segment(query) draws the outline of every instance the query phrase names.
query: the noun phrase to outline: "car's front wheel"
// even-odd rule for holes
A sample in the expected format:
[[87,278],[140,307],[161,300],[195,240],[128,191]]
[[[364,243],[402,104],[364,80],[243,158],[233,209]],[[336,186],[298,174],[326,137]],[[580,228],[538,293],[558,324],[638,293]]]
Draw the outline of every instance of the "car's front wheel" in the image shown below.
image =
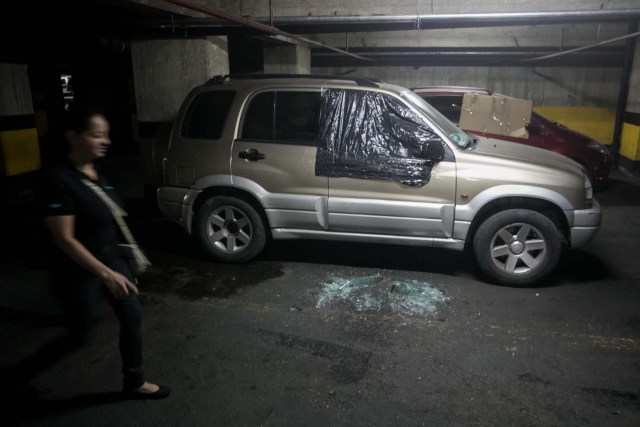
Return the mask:
[[263,250],[266,240],[266,233],[264,223],[255,208],[243,200],[233,197],[225,197],[221,196],[208,199],[196,213],[193,232],[196,239],[209,255],[218,260],[226,262],[237,263],[247,262],[254,258]]
[[562,242],[561,235],[554,223],[546,216],[540,213],[525,209],[510,209],[491,215],[479,226],[473,240],[473,249],[476,261],[484,274],[493,282],[513,286],[524,286],[536,284],[550,275],[557,265],[560,258]]

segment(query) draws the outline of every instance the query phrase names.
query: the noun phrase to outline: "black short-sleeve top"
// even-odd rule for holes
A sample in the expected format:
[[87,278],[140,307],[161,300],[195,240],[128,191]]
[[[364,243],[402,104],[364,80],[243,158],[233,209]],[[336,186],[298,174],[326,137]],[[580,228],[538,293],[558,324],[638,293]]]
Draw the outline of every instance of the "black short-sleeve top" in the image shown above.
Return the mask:
[[[75,217],[74,235],[91,253],[104,263],[117,256],[116,244],[122,242],[120,230],[108,206],[99,197],[96,193],[82,181],[90,179],[77,169],[70,162],[51,168],[43,173],[42,180],[38,193],[39,205],[43,217],[71,215]],[[104,177],[100,176],[98,181],[93,183],[101,187],[115,202],[122,206],[122,202]],[[52,262],[64,262],[66,268],[76,268],[72,261],[58,250],[54,250]]]

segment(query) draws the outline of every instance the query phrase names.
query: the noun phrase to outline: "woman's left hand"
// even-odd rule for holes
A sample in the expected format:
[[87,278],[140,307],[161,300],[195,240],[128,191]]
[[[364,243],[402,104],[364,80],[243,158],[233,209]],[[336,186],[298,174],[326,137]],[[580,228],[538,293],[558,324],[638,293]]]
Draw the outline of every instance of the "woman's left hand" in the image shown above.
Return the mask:
[[116,271],[112,270],[108,270],[101,278],[109,290],[112,295],[116,298],[125,298],[131,293],[132,293],[138,296],[139,292],[135,284],[130,281],[127,277]]
[[105,284],[113,296],[117,298],[123,298],[127,296],[132,292],[138,296],[138,290],[135,284],[130,281],[123,275],[111,269],[100,261],[79,241],[74,237],[75,221],[75,215],[62,215],[45,217],[45,222],[50,231],[57,246],[74,261],[100,278]]

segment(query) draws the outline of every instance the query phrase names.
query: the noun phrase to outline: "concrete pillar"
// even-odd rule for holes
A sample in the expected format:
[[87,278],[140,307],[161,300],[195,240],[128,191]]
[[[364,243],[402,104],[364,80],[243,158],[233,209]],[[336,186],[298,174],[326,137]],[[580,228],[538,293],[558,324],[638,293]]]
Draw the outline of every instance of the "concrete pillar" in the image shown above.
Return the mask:
[[154,40],[132,41],[131,46],[137,113],[139,122],[166,122],[172,120],[187,93],[195,87],[202,84],[215,75],[228,74],[229,70],[226,37],[211,37],[206,39],[184,40]]
[[630,80],[626,112],[623,124],[620,147],[619,167],[635,175],[640,175],[640,42],[636,42],[633,65]]
[[635,113],[640,115],[640,42],[636,42],[633,66],[630,81],[630,89],[628,94],[627,105],[627,111]]
[[0,64],[0,176],[11,176],[38,170],[41,165],[40,151],[31,93],[26,65],[20,64]]
[[155,185],[160,182],[160,167],[163,148],[158,146],[154,147],[154,137],[173,120],[185,97],[194,87],[204,84],[213,76],[229,74],[228,50],[226,37],[211,37],[204,39],[174,40],[144,40],[131,42],[131,48],[137,115],[137,133],[139,140],[144,184]]
[[263,51],[264,57],[264,74],[309,74],[311,69],[310,62],[310,47],[295,44],[293,45],[282,45],[265,47]]

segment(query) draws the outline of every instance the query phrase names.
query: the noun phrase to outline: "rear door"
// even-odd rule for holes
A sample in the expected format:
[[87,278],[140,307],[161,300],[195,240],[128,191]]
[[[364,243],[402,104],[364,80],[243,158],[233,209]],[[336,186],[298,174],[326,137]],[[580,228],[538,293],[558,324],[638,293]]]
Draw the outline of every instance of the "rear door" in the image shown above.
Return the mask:
[[246,189],[258,197],[265,208],[272,228],[323,229],[327,227],[326,206],[328,191],[328,178],[315,175],[316,140],[319,120],[320,90],[304,89],[270,89],[254,92],[246,101],[238,132],[238,138],[234,141],[231,154],[231,172],[234,186]]

